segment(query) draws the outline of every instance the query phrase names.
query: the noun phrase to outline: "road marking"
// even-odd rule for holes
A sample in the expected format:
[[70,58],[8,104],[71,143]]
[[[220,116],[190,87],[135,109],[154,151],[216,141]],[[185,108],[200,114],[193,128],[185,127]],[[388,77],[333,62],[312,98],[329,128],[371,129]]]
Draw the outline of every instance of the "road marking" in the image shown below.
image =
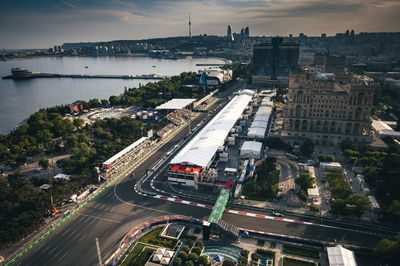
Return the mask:
[[81,235],[81,232],[78,232],[72,239],[72,241],[76,239],[77,237]]
[[62,251],[63,250],[59,250],[57,253],[52,256],[54,258],[58,256]]
[[86,238],[87,235],[86,234],[82,236],[79,240],[80,243],[84,238]]
[[67,232],[71,230],[73,228],[69,228],[65,230],[63,230],[64,232],[60,235],[63,236],[67,233]]
[[52,246],[50,245],[49,245],[43,250],[42,250],[40,254],[42,254]]
[[121,223],[121,221],[119,221],[111,219],[101,217],[95,216],[85,214],[81,214],[79,215],[90,217],[95,219],[107,221],[117,223]]
[[49,255],[51,255],[57,248],[56,246],[55,248],[51,250],[48,254]]
[[67,251],[62,255],[64,256],[62,256],[57,260],[60,261],[69,253],[69,252],[69,250]]

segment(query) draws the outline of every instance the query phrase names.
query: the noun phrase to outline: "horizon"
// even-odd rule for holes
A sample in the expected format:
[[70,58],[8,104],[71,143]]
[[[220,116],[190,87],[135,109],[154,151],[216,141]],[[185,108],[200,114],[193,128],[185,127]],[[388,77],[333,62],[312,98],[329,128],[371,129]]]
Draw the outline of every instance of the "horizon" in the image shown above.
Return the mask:
[[[298,2],[283,0],[266,1],[258,0],[249,1],[239,0],[206,0],[201,2],[190,0],[179,1],[175,0],[162,1],[158,0],[114,0],[106,2],[91,0],[83,2],[77,0],[55,1],[44,1],[39,4],[35,1],[29,0],[12,1],[6,0],[0,3],[2,11],[0,33],[4,37],[0,42],[0,49],[43,49],[64,43],[85,42],[98,42],[102,40],[142,40],[154,38],[181,37],[188,35],[188,17],[191,13],[192,35],[204,34],[221,36],[225,34],[227,25],[231,25],[234,32],[239,32],[242,27],[249,26],[251,36],[297,35],[302,32],[311,36],[318,36],[322,33],[332,36],[339,32],[354,29],[356,33],[363,32],[396,32],[400,27],[400,21],[397,16],[400,12],[400,3],[396,1],[358,0],[335,1],[309,0]],[[205,15],[208,19],[202,19]]]
[[[106,43],[110,42],[127,41],[146,41],[156,39],[179,38],[184,38],[189,36],[168,36],[164,37],[153,37],[142,39],[124,39],[104,40],[82,41],[70,42],[66,42],[55,45],[61,45],[68,43],[99,43],[103,42]],[[0,48],[2,50],[10,51],[25,50],[45,50],[53,47],[51,46],[47,47],[25,48]],[[264,38],[279,37],[288,38],[290,35],[281,35],[253,35],[249,38]],[[372,34],[373,33],[400,33],[400,31],[385,31],[363,32],[356,32],[355,30],[355,35],[358,35],[362,33]],[[322,32],[320,35],[309,35],[303,32],[307,38],[308,37],[314,38],[321,37]],[[326,35],[327,38],[331,37],[335,37],[337,33],[345,33],[346,29],[342,32],[338,32],[331,35]],[[208,36],[224,37],[226,35],[210,35],[206,34]],[[205,34],[202,33],[201,33],[197,35],[192,35],[192,37],[199,37]],[[300,33],[296,34],[293,34],[292,38],[298,38]]]

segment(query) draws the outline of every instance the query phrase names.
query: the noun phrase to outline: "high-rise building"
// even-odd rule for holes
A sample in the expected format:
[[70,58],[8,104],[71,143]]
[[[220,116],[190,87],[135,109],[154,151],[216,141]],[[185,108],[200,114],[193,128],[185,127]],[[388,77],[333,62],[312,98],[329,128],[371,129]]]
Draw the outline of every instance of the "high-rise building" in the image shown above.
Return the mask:
[[243,35],[244,39],[251,37],[250,36],[249,29],[248,25],[244,30],[244,37]]
[[283,115],[284,119],[281,135],[285,140],[291,144],[299,144],[306,139],[311,139],[317,144],[321,144],[336,145],[345,140],[355,143],[369,143],[373,139],[370,135],[371,129],[371,122],[370,117],[375,88],[375,84],[373,80],[364,76],[348,75],[346,81],[336,82],[333,74],[307,71],[297,71],[291,74],[287,100]]
[[232,29],[230,25],[228,25],[227,30],[227,35],[226,35],[228,39],[228,40],[233,41],[234,39]]
[[299,44],[292,42],[284,42],[284,39],[280,37],[272,37],[270,43],[263,43],[255,44],[253,50],[252,81],[254,85],[266,85],[274,83],[284,85],[288,85],[290,71],[298,66],[299,52]]
[[319,54],[315,54],[314,57],[314,65],[320,68],[322,72],[335,74],[336,78],[337,79],[341,79],[345,74],[345,67],[346,57],[343,55],[339,56],[335,55]]
[[190,12],[189,14],[189,24],[188,22],[189,30],[189,38],[193,37],[192,36],[191,31],[191,21]]

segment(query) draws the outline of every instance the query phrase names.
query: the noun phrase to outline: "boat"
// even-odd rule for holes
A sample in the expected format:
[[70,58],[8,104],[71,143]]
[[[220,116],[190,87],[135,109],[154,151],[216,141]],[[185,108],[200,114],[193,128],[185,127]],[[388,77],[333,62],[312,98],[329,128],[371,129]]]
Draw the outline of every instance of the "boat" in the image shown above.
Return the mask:
[[85,68],[88,68],[88,66],[85,66]]
[[154,64],[152,67],[156,67]]

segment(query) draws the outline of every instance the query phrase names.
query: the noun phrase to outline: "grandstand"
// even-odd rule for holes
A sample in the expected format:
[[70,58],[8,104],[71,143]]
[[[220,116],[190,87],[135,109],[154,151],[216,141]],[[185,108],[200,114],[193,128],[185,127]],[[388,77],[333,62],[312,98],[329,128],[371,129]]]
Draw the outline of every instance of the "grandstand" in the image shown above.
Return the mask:
[[191,111],[183,108],[187,107],[191,108],[193,103],[196,99],[173,99],[155,108],[165,115],[165,116],[171,123],[167,125],[163,128],[156,132],[158,137],[162,138],[167,136],[175,130],[181,125],[182,125],[191,119],[195,117],[195,114]]
[[102,164],[102,177],[105,178],[119,172],[124,166],[138,158],[144,154],[152,144],[152,141],[147,137],[143,137],[138,140],[111,157]]
[[[254,95],[254,91],[250,90],[242,90],[199,132],[171,161],[171,165],[168,172],[169,176],[168,178],[169,182],[186,186],[193,186],[197,189],[197,183],[202,180],[202,176],[205,170],[208,169],[212,162],[219,147],[223,145],[228,134],[235,124]],[[196,169],[196,171],[189,170],[191,169]]]

